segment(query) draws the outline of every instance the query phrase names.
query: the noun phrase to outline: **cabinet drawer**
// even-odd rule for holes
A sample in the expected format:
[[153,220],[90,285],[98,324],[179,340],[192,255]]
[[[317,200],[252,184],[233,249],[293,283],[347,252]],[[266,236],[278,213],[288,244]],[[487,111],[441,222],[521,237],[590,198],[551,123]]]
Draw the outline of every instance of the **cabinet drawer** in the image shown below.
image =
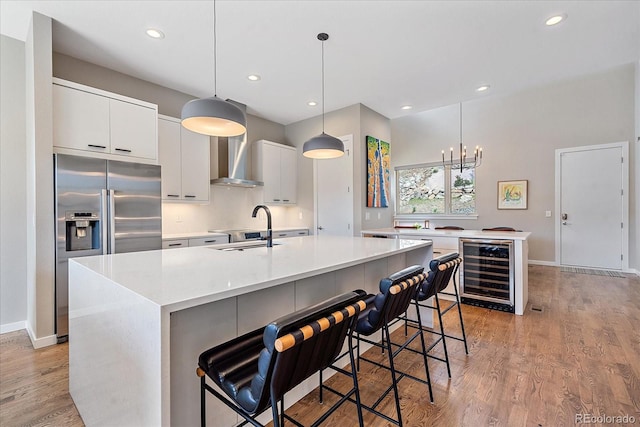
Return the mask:
[[446,253],[447,252],[458,252],[458,237],[429,237],[433,242],[433,248],[447,249]]
[[167,249],[183,247],[188,247],[190,242],[186,239],[178,239],[176,240],[166,240],[162,242],[162,249]]
[[210,245],[224,244],[229,243],[228,236],[216,236],[214,237],[198,238],[188,239],[189,247],[201,246]]

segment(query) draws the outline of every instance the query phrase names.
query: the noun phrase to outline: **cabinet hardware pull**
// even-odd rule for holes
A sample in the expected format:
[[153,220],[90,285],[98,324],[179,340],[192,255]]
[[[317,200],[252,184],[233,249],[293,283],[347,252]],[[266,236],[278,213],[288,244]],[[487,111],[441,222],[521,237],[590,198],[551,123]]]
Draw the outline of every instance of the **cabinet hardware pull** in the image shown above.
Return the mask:
[[304,232],[298,232],[298,235],[306,235],[306,233]]
[[286,236],[286,233],[282,233],[277,235],[280,237]]
[[273,201],[277,202],[281,200],[279,199],[273,199]]
[[106,146],[92,144],[88,144],[87,143],[88,147],[95,148],[107,149],[106,148]]
[[193,195],[185,195],[185,198],[194,198],[197,196]]
[[117,148],[115,148],[115,151],[126,152],[126,153],[130,153],[133,151],[129,149]]
[[173,194],[167,194],[167,197],[179,197],[179,195]]
[[172,243],[167,246],[173,247],[176,246],[182,246],[182,243]]
[[215,240],[205,240],[204,243],[213,243],[217,242],[217,239],[213,239]]
[[288,202],[291,200],[287,199],[283,199],[284,202]]

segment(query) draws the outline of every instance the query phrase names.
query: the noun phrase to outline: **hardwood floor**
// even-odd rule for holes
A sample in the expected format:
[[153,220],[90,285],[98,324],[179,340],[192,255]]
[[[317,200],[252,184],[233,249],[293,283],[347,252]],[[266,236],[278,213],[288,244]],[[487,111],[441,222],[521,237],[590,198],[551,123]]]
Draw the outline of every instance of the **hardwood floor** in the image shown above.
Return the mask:
[[[470,354],[465,356],[462,343],[448,340],[453,378],[448,379],[444,363],[429,361],[435,404],[429,403],[426,386],[406,378],[399,383],[403,419],[406,426],[436,425],[441,426],[481,425],[526,426],[550,426],[575,425],[577,413],[598,416],[634,416],[636,424],[640,424],[640,277],[617,278],[562,272],[555,267],[529,266],[529,305],[524,317],[470,306],[462,305]],[[68,393],[68,344],[33,350],[25,331],[0,335],[0,426],[79,426],[83,424]],[[389,377],[387,372],[363,362],[359,377],[364,403],[372,403],[372,394],[386,385]],[[312,422],[323,410],[324,406],[318,404],[317,392],[313,392],[289,409],[288,413],[305,423]],[[357,424],[354,405],[346,404],[322,425],[346,427]],[[401,368],[424,374],[418,357],[409,353],[397,359]],[[388,422],[365,412],[365,425],[370,426],[386,426]],[[456,316],[452,312],[444,318],[447,331],[457,331]],[[382,404],[384,413],[395,416],[393,402],[390,396]],[[346,386],[345,378],[337,375],[329,380],[335,388]],[[531,305],[542,308],[542,312],[530,311]],[[371,357],[383,357],[376,351],[371,351]],[[334,401],[327,392],[326,403]],[[402,330],[394,334],[401,341]]]

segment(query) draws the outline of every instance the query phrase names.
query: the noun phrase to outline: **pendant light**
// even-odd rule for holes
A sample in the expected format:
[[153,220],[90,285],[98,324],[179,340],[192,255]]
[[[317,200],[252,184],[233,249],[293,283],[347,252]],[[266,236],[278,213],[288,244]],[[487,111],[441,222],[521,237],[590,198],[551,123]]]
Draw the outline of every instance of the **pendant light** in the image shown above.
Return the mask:
[[233,136],[240,135],[246,132],[246,117],[243,111],[231,103],[217,97],[217,73],[216,24],[216,4],[215,0],[213,2],[213,39],[214,65],[213,69],[214,85],[214,97],[195,99],[186,103],[183,107],[181,112],[182,126],[191,131],[202,134],[213,136]]
[[324,43],[329,37],[329,35],[325,33],[320,33],[316,36],[322,43],[322,133],[306,141],[303,146],[303,155],[306,157],[316,159],[327,159],[339,157],[344,154],[344,145],[341,140],[325,133],[324,130],[324,49]]

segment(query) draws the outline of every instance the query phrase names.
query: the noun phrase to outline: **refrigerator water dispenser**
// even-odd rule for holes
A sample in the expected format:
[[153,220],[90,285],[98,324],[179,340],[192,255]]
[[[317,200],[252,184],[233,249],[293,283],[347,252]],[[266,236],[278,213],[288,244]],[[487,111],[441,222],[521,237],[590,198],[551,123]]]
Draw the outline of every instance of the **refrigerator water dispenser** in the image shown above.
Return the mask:
[[79,212],[71,211],[66,213],[65,217],[66,227],[66,251],[74,251],[96,249],[100,248],[99,216],[97,212]]

